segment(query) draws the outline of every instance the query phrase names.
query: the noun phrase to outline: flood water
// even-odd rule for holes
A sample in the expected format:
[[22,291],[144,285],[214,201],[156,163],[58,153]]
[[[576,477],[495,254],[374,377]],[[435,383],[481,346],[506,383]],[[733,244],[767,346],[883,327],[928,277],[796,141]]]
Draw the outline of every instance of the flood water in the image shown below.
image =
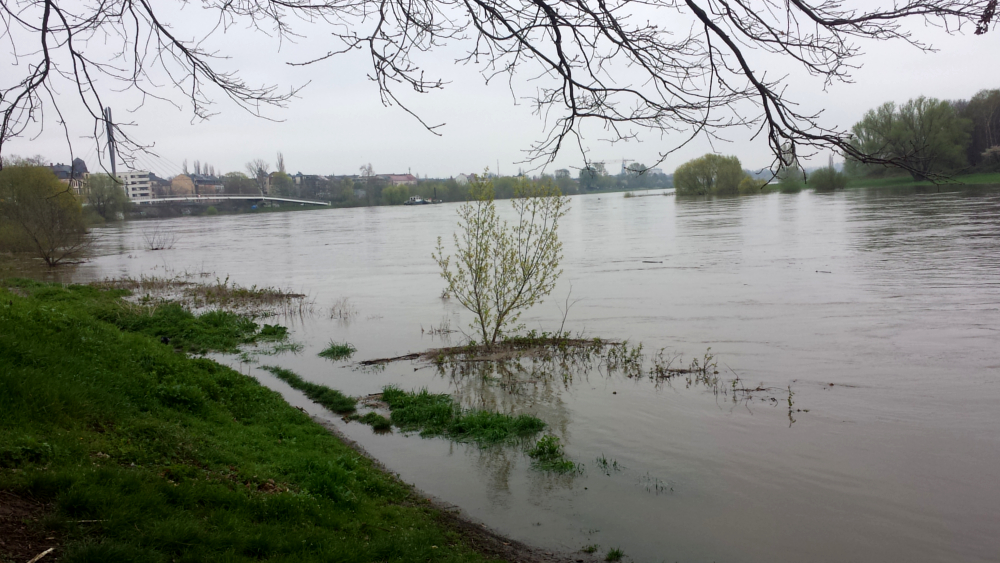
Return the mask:
[[[309,294],[319,313],[289,322],[293,340],[305,344],[303,352],[263,359],[355,396],[376,393],[386,384],[454,393],[465,405],[537,414],[565,444],[568,457],[585,465],[583,474],[562,477],[533,470],[522,448],[485,448],[410,435],[376,435],[366,426],[325,415],[406,481],[505,534],[540,547],[573,552],[588,544],[620,548],[634,561],[708,562],[999,561],[1000,550],[1000,191],[882,191],[874,189],[706,200],[602,194],[574,197],[560,234],[565,244],[564,273],[552,297],[522,318],[529,329],[557,330],[563,318],[560,307],[571,292],[568,331],[674,349],[688,360],[711,347],[723,376],[794,393],[791,413],[785,392],[775,401],[737,402],[677,379],[666,385],[593,371],[572,378],[536,381],[511,393],[478,378],[452,379],[418,363],[402,362],[376,373],[315,355],[332,340],[356,345],[355,360],[393,356],[461,342],[460,333],[443,339],[426,332],[446,322],[465,330],[472,317],[453,300],[441,299],[443,283],[430,256],[438,235],[449,241],[457,221],[454,204],[138,221],[103,229],[98,257],[71,273],[78,282],[122,275],[209,272],[245,285],[277,286]],[[231,364],[283,393],[289,401],[322,415],[322,410],[260,369],[229,358]],[[177,238],[173,250],[145,251],[142,233],[156,228]],[[358,313],[349,321],[330,319],[326,310],[345,297]],[[604,472],[595,461],[601,456],[620,468]]]

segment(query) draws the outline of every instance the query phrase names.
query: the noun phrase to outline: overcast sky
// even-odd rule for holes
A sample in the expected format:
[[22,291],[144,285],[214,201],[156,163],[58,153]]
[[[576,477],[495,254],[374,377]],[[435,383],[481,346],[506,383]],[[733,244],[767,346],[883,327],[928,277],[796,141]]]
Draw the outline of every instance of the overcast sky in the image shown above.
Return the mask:
[[[476,67],[454,64],[461,48],[440,49],[421,61],[431,74],[437,73],[450,83],[443,90],[421,95],[399,89],[409,104],[428,123],[445,123],[438,138],[400,108],[382,106],[376,85],[367,78],[371,64],[361,51],[308,67],[290,67],[284,63],[314,57],[330,48],[328,37],[317,28],[302,28],[309,33],[295,44],[278,45],[275,40],[240,29],[213,36],[210,46],[232,56],[222,67],[237,69],[249,84],[274,83],[286,86],[308,84],[286,109],[269,109],[265,113],[278,122],[255,118],[215,93],[217,115],[206,121],[192,121],[191,109],[149,99],[138,110],[135,96],[111,97],[116,119],[135,121],[129,133],[142,142],[152,144],[159,157],[143,156],[138,164],[166,177],[179,173],[183,160],[212,163],[217,172],[241,170],[250,158],[263,158],[273,164],[276,152],[283,151],[288,171],[310,174],[357,174],[359,166],[370,162],[377,173],[411,173],[432,177],[449,177],[490,167],[508,175],[523,167],[524,150],[543,135],[545,124],[526,103],[518,105],[504,81],[486,85]],[[909,25],[917,37],[934,45],[940,51],[927,54],[901,42],[861,44],[867,53],[854,61],[864,66],[853,72],[853,84],[836,83],[823,92],[822,83],[791,64],[767,62],[768,77],[789,74],[787,97],[798,102],[803,113],[824,111],[820,121],[824,126],[849,128],[865,111],[887,101],[901,102],[920,95],[945,99],[968,98],[981,89],[1000,88],[1000,29],[979,37],[970,34],[950,36],[915,19]],[[601,131],[586,131],[590,159],[607,161],[611,171],[620,166],[614,159],[629,158],[649,165],[682,137],[643,136],[642,141],[611,145],[600,141]],[[53,162],[69,160],[64,133],[51,121],[35,139],[17,139],[4,148],[5,154],[42,155]],[[729,143],[714,143],[715,152],[738,155],[746,168],[763,168],[772,162],[764,139],[751,140],[752,130],[734,129],[726,133]],[[59,92],[76,150],[93,170],[98,164],[93,142],[84,138],[91,124],[64,87]],[[702,138],[672,155],[660,166],[669,173],[686,160],[714,149]],[[190,4],[174,26],[194,38],[205,28],[196,22],[206,13]],[[579,151],[568,146],[547,169],[578,168],[583,161]],[[515,82],[515,93],[524,96],[534,91],[530,82]],[[10,45],[0,50],[3,66],[11,69]],[[826,163],[826,154],[815,157],[812,164]]]

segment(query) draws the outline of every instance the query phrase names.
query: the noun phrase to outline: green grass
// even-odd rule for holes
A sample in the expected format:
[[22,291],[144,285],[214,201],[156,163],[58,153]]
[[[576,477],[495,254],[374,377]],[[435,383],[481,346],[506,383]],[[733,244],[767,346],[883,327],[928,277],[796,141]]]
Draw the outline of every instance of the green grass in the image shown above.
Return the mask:
[[616,562],[621,560],[624,556],[624,551],[618,548],[612,548],[606,553],[605,561],[612,562]]
[[155,304],[143,304],[126,301],[121,298],[130,295],[130,291],[122,289],[107,290],[87,285],[71,285],[66,287],[22,279],[11,279],[4,282],[6,287],[14,288],[42,302],[73,308],[116,326],[121,330],[150,336],[171,347],[198,354],[214,351],[234,353],[243,345],[265,342],[281,342],[287,340],[287,328],[279,325],[259,325],[250,317],[227,311],[215,310],[196,315],[175,302],[159,302]]
[[457,441],[470,441],[483,445],[507,442],[533,435],[542,430],[545,425],[539,418],[523,414],[517,416],[480,410],[463,410],[449,394],[431,394],[425,389],[418,392],[407,392],[393,386],[384,387],[382,398],[391,408],[391,421],[404,431],[420,431],[422,436],[444,436]]
[[374,429],[378,431],[383,431],[391,429],[391,420],[375,412],[369,412],[362,416],[354,416],[353,419],[369,425]]
[[330,433],[251,378],[206,359],[181,355],[148,334],[125,332],[118,325],[95,315],[108,297],[80,289],[36,285],[27,298],[6,290],[0,281],[0,489],[52,503],[52,511],[39,525],[62,542],[60,560],[66,563],[137,561],[157,563],[207,561],[248,562],[252,561],[339,562],[479,561],[484,560],[438,520],[438,512],[398,481],[380,471]]
[[566,459],[562,446],[558,437],[551,435],[547,435],[540,438],[528,452],[529,457],[533,458],[533,466],[538,469],[558,473],[570,473],[580,471],[580,466],[572,461]]
[[597,550],[601,547],[597,544],[591,544],[582,548],[581,551],[588,554],[592,554],[597,552]]
[[[909,174],[875,178],[856,178],[849,180],[848,187],[932,187],[936,185],[929,181],[915,181]],[[952,178],[954,182],[967,185],[1000,185],[1000,173],[978,173],[976,174],[959,175]]]
[[348,358],[356,352],[356,348],[349,343],[339,343],[331,342],[329,346],[318,354],[320,356],[329,359],[339,360]]
[[308,398],[334,412],[342,414],[355,412],[356,399],[346,396],[341,392],[322,385],[309,382],[303,379],[292,371],[275,366],[262,366],[263,369],[268,371],[294,388],[303,392]]

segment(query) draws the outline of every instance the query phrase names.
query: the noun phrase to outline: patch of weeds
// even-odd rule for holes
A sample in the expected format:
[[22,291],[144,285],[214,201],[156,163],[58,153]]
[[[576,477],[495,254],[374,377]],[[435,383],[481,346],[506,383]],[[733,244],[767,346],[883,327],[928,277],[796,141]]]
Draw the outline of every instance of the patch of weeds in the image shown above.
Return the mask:
[[334,302],[330,309],[330,318],[348,322],[354,319],[358,314],[357,310],[346,296]]
[[605,561],[614,562],[621,561],[624,556],[624,551],[619,548],[611,548],[607,553],[605,557]]
[[264,324],[259,333],[259,338],[263,340],[270,340],[281,341],[286,339],[288,335],[288,328],[280,325]]
[[269,329],[265,335],[251,317],[227,311],[215,310],[196,315],[177,303],[162,303],[158,305],[143,306],[121,301],[97,312],[98,317],[114,324],[124,331],[139,333],[159,339],[162,343],[194,353],[204,353],[208,351],[236,352],[239,345],[254,343],[261,340],[277,341],[286,338],[287,328],[275,325],[266,325]]
[[532,448],[528,451],[528,455],[534,460],[532,464],[535,468],[545,471],[560,473],[569,473],[581,471],[583,467],[578,464],[566,459],[563,448],[558,437],[551,435],[547,435],[539,439]]
[[355,411],[356,399],[349,397],[338,391],[325,386],[306,381],[292,371],[275,366],[261,366],[264,370],[268,371],[294,388],[301,391],[310,399],[336,413],[345,414]]
[[583,553],[592,554],[597,552],[597,550],[601,547],[597,544],[591,544],[582,548],[581,550]]
[[351,343],[336,343],[331,341],[328,347],[319,353],[318,355],[327,359],[338,360],[346,359],[353,355],[356,351],[356,349]]
[[358,421],[371,426],[375,431],[383,431],[391,429],[391,420],[375,412],[369,412],[364,415],[353,418]]
[[441,435],[459,441],[471,441],[482,445],[499,443],[533,435],[544,428],[544,422],[533,416],[522,414],[517,416],[480,410],[463,410],[449,394],[431,394],[425,389],[418,392],[406,392],[393,385],[383,389],[382,400],[390,406],[392,422],[405,431],[420,430],[422,437]]
[[613,459],[609,461],[603,453],[601,456],[595,460],[596,466],[604,473],[608,476],[610,476],[612,472],[620,472],[623,468]]
[[640,484],[643,484],[647,492],[653,492],[658,495],[662,493],[673,492],[673,488],[661,479],[652,476],[647,472],[645,476],[640,476]]

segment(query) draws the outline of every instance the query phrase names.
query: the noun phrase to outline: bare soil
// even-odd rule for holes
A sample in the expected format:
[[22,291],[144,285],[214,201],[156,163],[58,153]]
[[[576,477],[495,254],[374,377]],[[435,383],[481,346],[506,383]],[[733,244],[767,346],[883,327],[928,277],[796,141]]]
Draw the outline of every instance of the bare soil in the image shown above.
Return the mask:
[[7,491],[0,490],[0,562],[25,563],[30,561],[51,548],[54,549],[36,562],[41,563],[48,563],[59,560],[61,542],[57,536],[44,530],[39,520],[52,509],[51,505]]

